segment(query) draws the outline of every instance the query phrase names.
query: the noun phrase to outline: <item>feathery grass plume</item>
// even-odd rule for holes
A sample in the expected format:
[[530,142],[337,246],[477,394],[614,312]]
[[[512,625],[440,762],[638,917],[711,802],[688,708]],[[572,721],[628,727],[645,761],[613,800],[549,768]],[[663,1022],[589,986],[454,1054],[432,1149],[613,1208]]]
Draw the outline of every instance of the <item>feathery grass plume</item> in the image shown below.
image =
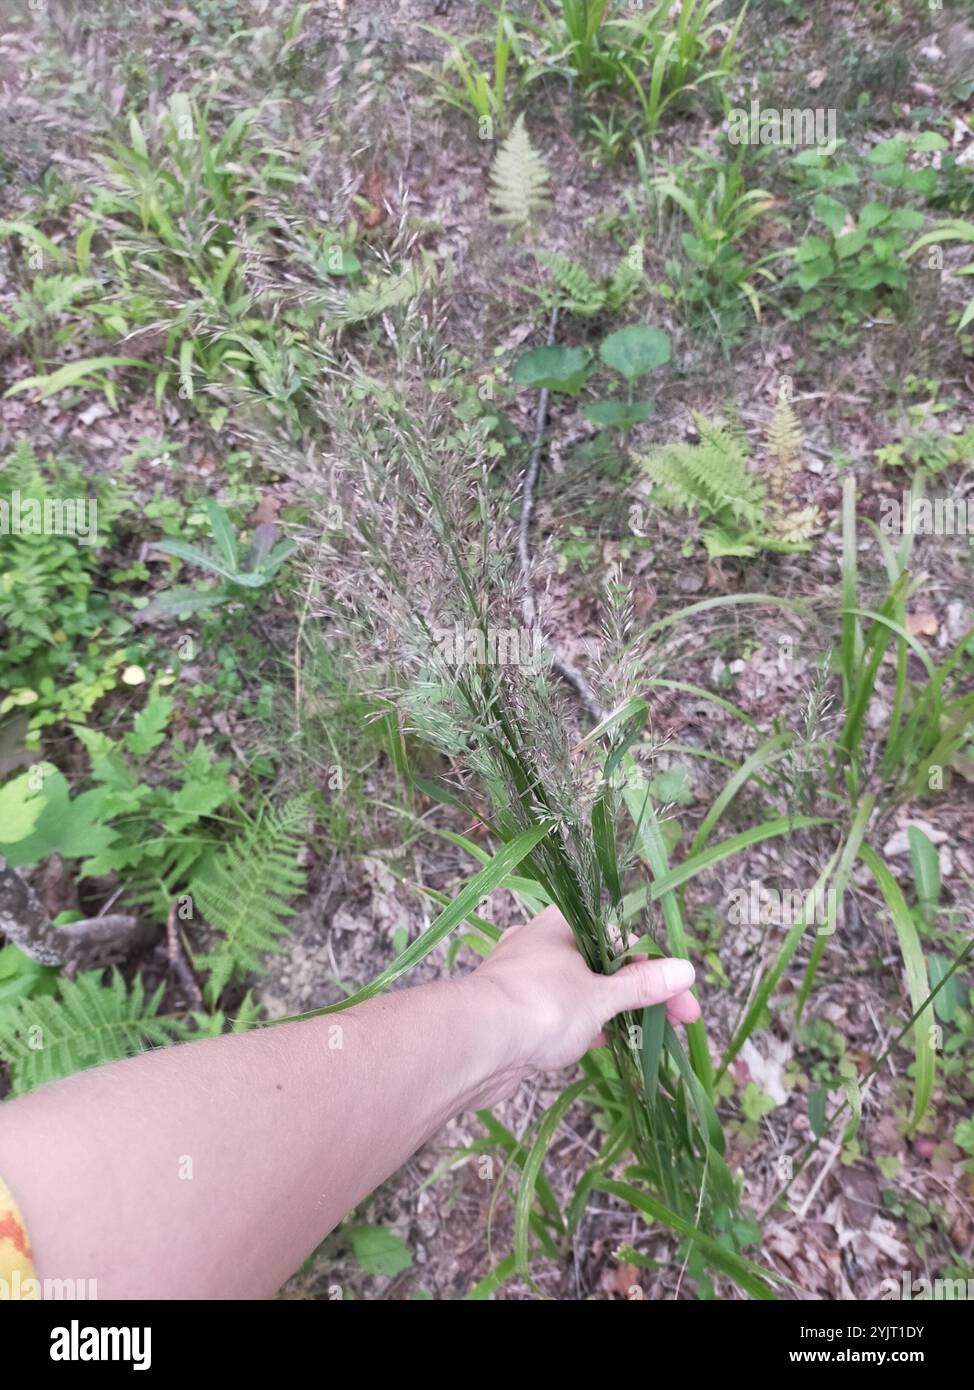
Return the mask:
[[[501,659],[496,637],[524,622],[508,496],[489,468],[488,440],[479,425],[458,427],[446,393],[423,390],[406,404],[374,389],[369,411],[350,412],[347,400],[370,390],[362,381],[345,383],[322,400],[332,429],[339,489],[349,501],[349,536],[337,547],[323,546],[313,583],[324,598],[318,610],[380,680],[383,696],[396,707],[406,731],[434,745],[449,762],[449,792],[423,780],[422,789],[436,800],[464,810],[506,846],[530,843],[513,870],[527,900],[556,903],[591,969],[610,974],[637,954],[663,955],[651,934],[637,926],[646,893],[622,894],[634,850],[653,855],[661,832],[636,755],[648,712],[645,702],[632,696],[584,737],[572,736],[573,712],[550,670],[550,653],[540,631],[530,631],[515,660]],[[723,1139],[709,1088],[709,1062],[689,1061],[661,1006],[615,1019],[606,1028],[611,1063],[599,1052],[585,1058],[586,1081],[608,1116],[604,1154],[590,1176],[605,1176],[611,1163],[629,1151],[637,1163],[613,1190],[679,1233],[696,1253],[761,1298],[769,1293],[755,1266],[714,1239],[737,1209],[737,1187],[722,1157]],[[516,1218],[515,1266],[525,1268],[535,1183],[561,1111],[553,1109],[538,1132],[536,1161],[525,1165]],[[444,938],[438,921],[427,931],[382,978],[394,978]],[[637,826],[626,853],[618,854],[616,823],[624,801]],[[443,379],[437,363],[427,375]]]
[[549,204],[548,190],[549,173],[542,157],[532,144],[526,129],[523,115],[520,115],[495,156],[491,171],[491,202],[497,213],[497,220],[523,231],[529,227],[535,214]]
[[786,752],[779,765],[779,771],[791,793],[788,801],[806,812],[813,807],[823,778],[824,764],[830,758],[829,743],[834,738],[836,721],[833,712],[836,697],[831,689],[834,673],[832,652],[827,650],[817,663],[808,686],[804,693],[804,701],[800,715],[800,725],[794,745]]

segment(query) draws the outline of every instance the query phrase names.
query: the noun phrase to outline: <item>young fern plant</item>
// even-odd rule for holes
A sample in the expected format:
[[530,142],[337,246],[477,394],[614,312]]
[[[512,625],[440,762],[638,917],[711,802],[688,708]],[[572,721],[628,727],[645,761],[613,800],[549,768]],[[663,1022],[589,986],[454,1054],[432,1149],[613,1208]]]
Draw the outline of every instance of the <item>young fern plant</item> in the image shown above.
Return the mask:
[[147,996],[141,976],[128,989],[120,973],[114,969],[107,985],[102,983],[101,970],[81,974],[75,979],[59,978],[57,996],[37,995],[0,1006],[0,1055],[9,1067],[12,1096],[86,1068],[120,1059],[152,1045],[164,1045],[186,1034],[181,1019],[159,1013],[164,983]]
[[541,155],[532,144],[521,114],[495,156],[490,175],[491,199],[498,221],[506,224],[516,231],[525,231],[532,225],[535,215],[549,205],[549,172]]
[[548,272],[556,287],[554,299],[560,309],[582,318],[593,318],[603,313],[612,314],[622,309],[638,292],[644,283],[643,246],[637,241],[620,258],[608,276],[598,279],[583,265],[561,254],[539,249],[534,251],[535,258]]
[[639,460],[654,484],[652,498],[662,506],[686,509],[704,523],[701,535],[711,560],[727,556],[751,557],[761,549],[785,551],[808,550],[810,538],[820,525],[820,513],[816,506],[795,507],[794,484],[800,466],[801,430],[789,402],[780,399],[766,438],[770,462],[765,475],[752,471],[750,446],[742,429],[722,422],[711,422],[696,412],[693,417],[700,437],[698,444],[682,442],[662,446]]
[[302,835],[312,814],[307,796],[297,796],[278,809],[268,807],[242,834],[209,858],[189,886],[190,899],[217,935],[211,945],[195,957],[196,968],[209,972],[204,995],[210,1005],[215,1004],[226,985],[241,975],[259,970],[268,954],[279,952],[294,910],[289,902],[304,890],[306,876],[298,861]]

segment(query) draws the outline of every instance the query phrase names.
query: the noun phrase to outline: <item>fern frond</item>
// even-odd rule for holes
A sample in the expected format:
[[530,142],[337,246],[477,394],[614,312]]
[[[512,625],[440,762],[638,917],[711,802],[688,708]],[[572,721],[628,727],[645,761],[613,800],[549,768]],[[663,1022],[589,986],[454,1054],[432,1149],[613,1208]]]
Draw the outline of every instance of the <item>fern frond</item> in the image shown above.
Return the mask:
[[750,534],[715,526],[704,528],[701,534],[709,559],[714,560],[726,557],[749,558],[757,553],[757,538]]
[[786,396],[780,395],[765,439],[770,457],[767,472],[770,505],[767,525],[769,533],[775,541],[788,548],[802,548],[821,524],[821,514],[818,506],[810,505],[799,509],[795,507],[797,478],[801,470],[801,453],[804,441],[801,426],[796,414]]
[[295,914],[288,901],[304,890],[306,874],[296,862],[301,843],[300,835],[309,817],[309,799],[297,796],[278,810],[270,809],[235,840],[214,856],[190,885],[190,895],[208,923],[220,935],[211,949],[196,957],[196,965],[210,974],[206,989],[207,1002],[214,1003],[230,980],[242,974],[260,969],[266,955],[280,950],[280,938],[287,933],[286,919]]
[[820,509],[813,504],[802,508],[778,514],[773,512],[769,520],[769,531],[775,540],[790,548],[807,548],[806,544],[817,531],[821,529],[822,518]]
[[606,305],[606,293],[583,266],[558,253],[536,250],[533,255],[549,272],[564,295],[563,308],[581,317],[595,317]]
[[751,556],[764,543],[767,517],[767,493],[763,480],[750,470],[750,449],[742,428],[694,415],[701,442],[695,445],[683,442],[665,446],[638,460],[655,484],[654,497],[664,506],[682,507],[706,524],[701,534],[710,557]]
[[792,472],[797,465],[803,444],[803,435],[799,421],[788,399],[783,395],[780,395],[767,434],[767,447],[786,473]]
[[610,278],[605,293],[605,307],[611,312],[617,312],[630,300],[643,284],[644,278],[642,244],[637,242],[621,257]]
[[496,154],[491,171],[491,202],[497,211],[498,220],[519,229],[524,229],[529,225],[535,213],[548,204],[549,174],[543,158],[531,143],[521,114]]
[[21,494],[34,496],[36,491],[42,487],[38,462],[32,444],[26,438],[20,438],[15,443],[10,453],[0,466],[0,476],[6,489],[19,491]]
[[685,466],[704,495],[712,502],[715,513],[727,507],[737,521],[752,526],[760,525],[766,504],[766,494],[762,479],[749,469],[750,453],[744,432],[720,422],[711,422],[696,413],[694,419],[702,442],[697,448],[689,448]]
[[181,1035],[190,1041],[205,1037],[216,1037],[225,1034],[229,1021],[231,1034],[248,1031],[259,1021],[263,1008],[253,997],[252,993],[249,989],[243,999],[236,1007],[230,1018],[221,1009],[211,1013],[194,1012],[192,1016],[192,1026],[184,1025]]
[[0,1007],[0,1056],[9,1066],[13,1095],[78,1071],[137,1053],[149,1045],[165,1045],[178,1035],[181,1026],[177,1018],[158,1014],[164,986],[160,985],[147,999],[142,979],[137,976],[129,991],[119,971],[113,970],[110,984],[103,983],[103,971],[81,973],[74,981],[61,977],[57,995],[28,998]]

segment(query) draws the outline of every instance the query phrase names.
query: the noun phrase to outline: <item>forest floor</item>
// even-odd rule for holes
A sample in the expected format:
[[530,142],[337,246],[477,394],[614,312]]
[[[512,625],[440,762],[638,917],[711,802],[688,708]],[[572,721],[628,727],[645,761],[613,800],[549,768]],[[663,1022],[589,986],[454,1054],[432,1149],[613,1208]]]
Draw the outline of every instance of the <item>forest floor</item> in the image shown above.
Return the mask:
[[[561,300],[558,343],[595,352],[608,332],[631,322],[663,329],[670,359],[652,376],[655,411],[623,434],[598,429],[571,393],[552,393],[531,546],[542,624],[558,656],[588,671],[606,660],[606,586],[625,587],[635,632],[699,604],[693,615],[656,631],[641,674],[652,720],[653,769],[676,863],[754,741],[789,730],[811,752],[748,781],[727,811],[723,835],[783,812],[804,814],[831,773],[815,740],[835,739],[842,707],[829,657],[844,599],[842,525],[844,483],[857,483],[860,610],[880,609],[890,584],[875,524],[923,467],[931,491],[971,497],[974,338],[957,329],[970,282],[950,274],[970,257],[946,242],[941,259],[904,261],[904,286],[871,277],[862,249],[822,270],[821,304],[796,283],[794,247],[825,235],[847,236],[866,199],[917,212],[917,230],[878,256],[895,255],[939,218],[974,215],[974,17],[966,5],[752,0],[722,89],[729,105],[836,111],[837,153],[798,162],[787,146],[749,148],[736,194],[726,115],[703,83],[672,105],[638,151],[593,135],[593,118],[608,120],[600,92],[551,71],[511,77],[502,127],[519,111],[549,173],[548,202],[527,237],[500,227],[492,204],[491,172],[503,132],[485,140],[476,115],[438,99],[444,37],[486,36],[474,51],[492,52],[493,12],[472,0],[199,0],[184,7],[93,0],[9,15],[0,39],[0,461],[25,441],[124,501],[92,587],[113,613],[92,628],[56,615],[78,651],[49,675],[81,684],[35,725],[28,698],[0,702],[0,780],[43,761],[57,766],[75,793],[90,787],[90,744],[78,725],[121,739],[151,692],[173,701],[138,775],[157,788],[198,740],[229,763],[227,804],[245,819],[270,800],[312,793],[315,816],[299,856],[305,886],[277,950],[254,979],[236,973],[218,1002],[232,1018],[248,985],[268,1018],[332,1003],[388,966],[436,913],[424,889],[447,893],[473,871],[462,847],[431,832],[432,803],[408,787],[353,667],[333,655],[315,546],[335,502],[327,377],[354,366],[376,389],[350,412],[365,418],[385,391],[406,398],[410,341],[423,337],[456,374],[447,388],[460,430],[484,421],[498,484],[516,489],[531,452],[538,393],[512,380],[513,363],[544,342],[556,289],[534,249],[607,277],[638,244],[642,281],[617,312],[578,313]],[[871,1077],[856,1134],[830,1133],[784,1199],[777,1200],[790,1160],[814,1137],[812,1096],[864,1076],[910,1017],[900,941],[877,880],[856,864],[801,1022],[793,1016],[813,938],[803,944],[718,1091],[729,1162],[746,1210],[763,1221],[759,1255],[810,1300],[878,1297],[903,1272],[974,1278],[971,972],[954,980],[939,1012],[933,1102],[919,1125],[909,1126],[916,1081],[909,1037]],[[479,1148],[484,1126],[475,1116],[457,1120],[367,1201],[350,1230],[381,1230],[378,1254],[341,1227],[287,1286],[284,1297],[461,1298],[511,1252],[514,1208]],[[705,546],[701,516],[663,504],[637,460],[665,444],[699,440],[696,420],[733,417],[748,436],[757,469],[770,467],[767,441],[783,394],[804,436],[789,487],[817,522],[801,547],[754,547],[749,555]],[[781,941],[781,923],[727,905],[747,900],[754,884],[808,887],[837,846],[834,824],[756,843],[688,882],[684,912],[714,1048],[725,1047]],[[949,962],[970,934],[974,884],[974,714],[937,789],[881,797],[868,838],[917,912],[927,959]],[[318,298],[264,312],[260,329],[237,313],[227,349],[220,292],[194,278],[188,176],[170,162],[160,132],[190,96],[223,132],[249,111],[246,145],[227,157],[244,193],[228,223],[263,239],[246,272],[265,298],[314,266]],[[603,1193],[590,1196],[569,1250],[503,1282],[498,1299],[678,1298],[715,1294],[705,1279],[690,1278],[671,1235]],[[974,690],[974,541],[968,536],[916,536],[905,621],[905,678],[918,689],[928,679],[918,647],[930,663],[953,659],[958,699]],[[299,547],[258,598],[187,616],[138,612],[177,574],[158,539],[209,541],[206,497],[248,538],[257,526]],[[25,868],[51,917],[93,916],[125,900],[143,867],[129,844],[118,862],[79,866],[90,845]],[[147,935],[93,960],[166,985],[167,1009],[193,1007],[164,912]],[[562,1208],[599,1149],[600,1112],[577,1105],[557,1134],[544,1165]],[[140,228],[91,190],[102,188],[107,158],[140,167],[138,126],[171,183],[143,179]],[[890,646],[864,716],[865,763],[874,772],[895,716],[896,659]],[[360,316],[311,330],[330,249],[353,292],[372,298]],[[527,1132],[570,1078],[536,1078],[496,1116],[517,1137]],[[97,356],[133,358],[150,368],[107,364],[49,391],[27,380]],[[438,948],[401,984],[471,968],[477,952]],[[917,827],[940,871],[934,914],[926,914],[916,882]],[[0,696],[38,685],[36,656],[0,667]],[[651,176],[680,178],[701,222],[652,194]],[[505,888],[481,912],[503,928],[525,916],[523,905]],[[0,623],[13,633],[10,587],[28,579],[0,565]],[[415,275],[415,292],[380,303],[379,277]],[[563,705],[579,735],[587,714],[569,688]],[[721,8],[712,51],[729,32],[733,7]],[[773,595],[791,605],[730,602],[740,594]],[[462,817],[440,814],[440,828],[466,831]],[[749,219],[740,191],[763,190]],[[538,23],[540,6],[508,5]]]

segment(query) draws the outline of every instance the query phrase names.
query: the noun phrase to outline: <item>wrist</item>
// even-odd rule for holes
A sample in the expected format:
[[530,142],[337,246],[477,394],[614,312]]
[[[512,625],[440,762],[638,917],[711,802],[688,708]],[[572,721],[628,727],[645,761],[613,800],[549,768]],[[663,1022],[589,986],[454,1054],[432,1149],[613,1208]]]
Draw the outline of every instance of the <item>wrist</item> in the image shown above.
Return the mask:
[[465,1108],[488,1107],[509,1096],[532,1069],[526,1045],[527,1030],[515,1003],[500,984],[489,973],[479,971],[449,984],[455,992],[456,1007],[468,1033],[469,1059]]

